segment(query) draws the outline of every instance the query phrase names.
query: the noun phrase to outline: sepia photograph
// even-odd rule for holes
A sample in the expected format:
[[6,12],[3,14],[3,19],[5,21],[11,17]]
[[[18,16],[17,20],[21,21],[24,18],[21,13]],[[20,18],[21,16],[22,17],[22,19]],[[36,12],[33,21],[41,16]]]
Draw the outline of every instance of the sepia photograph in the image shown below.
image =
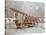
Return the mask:
[[25,1],[21,1],[9,0],[5,0],[5,34],[8,35],[14,35],[25,34],[38,33],[44,33],[45,31],[45,20],[44,22],[45,18],[45,16],[44,13],[45,15],[44,7],[45,9],[44,2],[37,2]]

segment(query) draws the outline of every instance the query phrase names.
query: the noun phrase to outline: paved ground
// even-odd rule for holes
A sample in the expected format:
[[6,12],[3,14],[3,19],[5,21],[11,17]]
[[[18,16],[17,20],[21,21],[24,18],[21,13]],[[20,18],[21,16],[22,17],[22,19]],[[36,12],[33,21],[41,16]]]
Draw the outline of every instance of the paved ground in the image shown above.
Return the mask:
[[10,35],[21,34],[33,33],[40,33],[44,32],[44,30],[43,23],[40,23],[39,26],[35,27],[25,28],[27,29],[21,29],[17,30],[15,24],[6,24],[6,35]]

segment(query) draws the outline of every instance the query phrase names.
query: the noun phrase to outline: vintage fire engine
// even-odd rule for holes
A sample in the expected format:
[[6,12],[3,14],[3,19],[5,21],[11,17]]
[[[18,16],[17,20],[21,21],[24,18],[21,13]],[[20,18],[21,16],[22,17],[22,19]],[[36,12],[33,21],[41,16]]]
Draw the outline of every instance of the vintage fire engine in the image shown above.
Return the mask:
[[[13,8],[10,8],[13,11],[15,12],[15,18],[16,18],[16,20],[14,20],[15,21],[16,26],[19,29],[21,28],[22,29],[22,28],[34,27],[34,26],[38,25],[39,22],[40,22],[40,20],[39,17],[35,17],[35,16],[30,16],[22,12]],[[22,15],[22,17],[21,16],[19,16],[19,14]],[[17,18],[21,17],[20,19]],[[19,17],[18,16],[19,16]]]

